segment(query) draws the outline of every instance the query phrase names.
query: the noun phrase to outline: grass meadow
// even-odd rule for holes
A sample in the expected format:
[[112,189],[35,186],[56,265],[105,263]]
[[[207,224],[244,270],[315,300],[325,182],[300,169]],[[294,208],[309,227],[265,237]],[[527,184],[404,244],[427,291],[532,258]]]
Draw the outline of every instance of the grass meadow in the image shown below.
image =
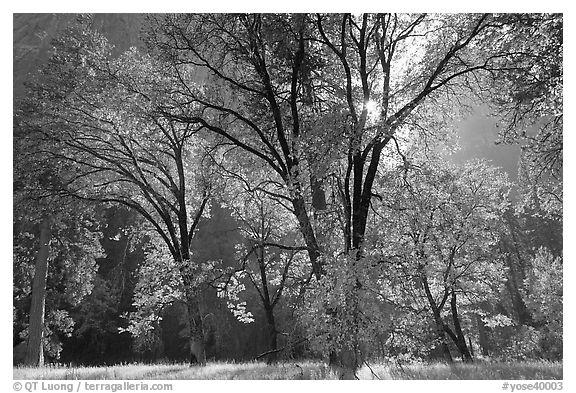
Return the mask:
[[[336,379],[336,376],[324,362],[300,361],[298,362],[285,362],[271,365],[261,362],[234,363],[230,362],[210,362],[203,367],[180,364],[124,364],[112,366],[90,367],[78,367],[62,365],[50,365],[42,367],[14,367],[13,378],[17,380],[153,380],[261,380],[269,379],[280,380],[295,380],[300,379],[313,380]],[[563,376],[562,362],[529,361],[512,363],[494,362],[479,362],[471,364],[456,363],[452,365],[437,363],[423,363],[402,365],[389,363],[364,365],[357,373],[358,379],[407,380],[496,380],[500,379],[513,380],[561,380]]]

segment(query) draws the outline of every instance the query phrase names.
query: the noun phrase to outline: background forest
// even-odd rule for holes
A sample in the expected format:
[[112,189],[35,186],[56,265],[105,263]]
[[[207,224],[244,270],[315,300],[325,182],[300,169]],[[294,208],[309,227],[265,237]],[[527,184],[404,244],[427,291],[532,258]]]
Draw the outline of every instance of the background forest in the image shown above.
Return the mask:
[[38,365],[47,361],[91,365],[131,362],[246,360],[324,359],[346,379],[367,361],[455,361],[539,359],[562,360],[562,84],[563,16],[546,14],[262,14],[92,15],[14,14],[13,337],[15,363]]

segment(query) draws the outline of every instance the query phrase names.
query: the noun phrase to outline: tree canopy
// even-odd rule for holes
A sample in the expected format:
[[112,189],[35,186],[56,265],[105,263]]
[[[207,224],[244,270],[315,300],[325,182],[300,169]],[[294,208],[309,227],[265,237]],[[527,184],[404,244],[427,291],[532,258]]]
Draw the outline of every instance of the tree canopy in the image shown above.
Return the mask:
[[[343,378],[350,377],[367,358],[402,353],[425,357],[437,352],[448,362],[454,352],[471,362],[475,345],[489,353],[488,333],[512,349],[514,320],[535,330],[541,339],[556,357],[558,337],[551,331],[562,322],[552,316],[561,304],[561,289],[544,290],[562,274],[561,252],[555,239],[530,249],[531,240],[547,236],[534,220],[558,229],[562,222],[562,17],[558,15],[466,14],[170,14],[148,16],[143,31],[144,46],[119,53],[85,16],[54,41],[52,57],[33,80],[15,113],[15,153],[18,158],[18,195],[45,203],[38,219],[55,216],[51,204],[72,200],[91,212],[121,206],[141,217],[133,231],[141,257],[135,268],[132,308],[121,315],[129,321],[118,330],[133,335],[136,349],[162,351],[163,318],[175,318],[189,349],[191,362],[205,363],[213,337],[219,337],[215,304],[223,304],[239,321],[249,324],[262,318],[268,347],[258,353],[272,361],[282,352],[307,351],[327,356]],[[485,159],[455,164],[450,157],[457,145],[453,124],[479,105],[491,105],[501,120],[503,141],[524,143],[522,171],[517,186]],[[68,242],[80,244],[73,255],[78,271],[94,269],[97,232],[81,214],[68,213],[59,221]],[[213,242],[198,244],[198,236],[215,221],[212,210],[231,217],[227,248]],[[15,245],[15,256],[41,254],[22,230]],[[113,302],[102,295],[110,285],[100,278],[91,301]],[[537,274],[547,262],[554,268],[547,275]],[[87,296],[93,289],[85,284],[77,289]],[[178,310],[186,310],[184,321],[174,317]],[[205,232],[218,241],[228,235]],[[202,247],[216,248],[208,256],[202,255]],[[520,228],[533,228],[531,239]],[[120,310],[108,305],[97,310]]]

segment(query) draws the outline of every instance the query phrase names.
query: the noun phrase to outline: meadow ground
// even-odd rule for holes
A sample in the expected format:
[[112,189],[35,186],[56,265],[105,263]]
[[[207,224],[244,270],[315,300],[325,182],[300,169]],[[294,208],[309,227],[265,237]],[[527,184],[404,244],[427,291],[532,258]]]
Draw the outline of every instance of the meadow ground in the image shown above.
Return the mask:
[[[335,375],[325,363],[312,361],[301,361],[297,362],[287,362],[271,365],[261,362],[236,363],[228,362],[210,362],[205,367],[191,366],[184,364],[130,364],[96,367],[74,367],[62,365],[51,365],[43,367],[14,367],[13,378],[17,380],[42,380],[47,379],[64,380],[69,379],[96,380],[194,380],[217,380],[238,379],[242,380],[275,379],[291,380],[296,379],[336,379]],[[423,363],[402,365],[396,364],[376,364],[364,365],[357,373],[358,379],[433,380],[480,380],[484,379],[491,380],[505,379],[510,380],[561,380],[563,376],[563,362],[532,361],[534,362],[495,363],[479,362],[471,364],[456,363],[452,365],[437,363]]]

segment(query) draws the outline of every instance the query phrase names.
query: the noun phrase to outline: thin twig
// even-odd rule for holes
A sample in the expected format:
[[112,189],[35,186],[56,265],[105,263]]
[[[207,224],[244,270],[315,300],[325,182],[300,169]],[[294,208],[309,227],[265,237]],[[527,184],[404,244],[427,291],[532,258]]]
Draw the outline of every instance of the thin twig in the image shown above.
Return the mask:
[[369,369],[370,370],[372,375],[375,376],[378,380],[382,380],[381,379],[373,370],[367,361],[365,359],[364,363]]

